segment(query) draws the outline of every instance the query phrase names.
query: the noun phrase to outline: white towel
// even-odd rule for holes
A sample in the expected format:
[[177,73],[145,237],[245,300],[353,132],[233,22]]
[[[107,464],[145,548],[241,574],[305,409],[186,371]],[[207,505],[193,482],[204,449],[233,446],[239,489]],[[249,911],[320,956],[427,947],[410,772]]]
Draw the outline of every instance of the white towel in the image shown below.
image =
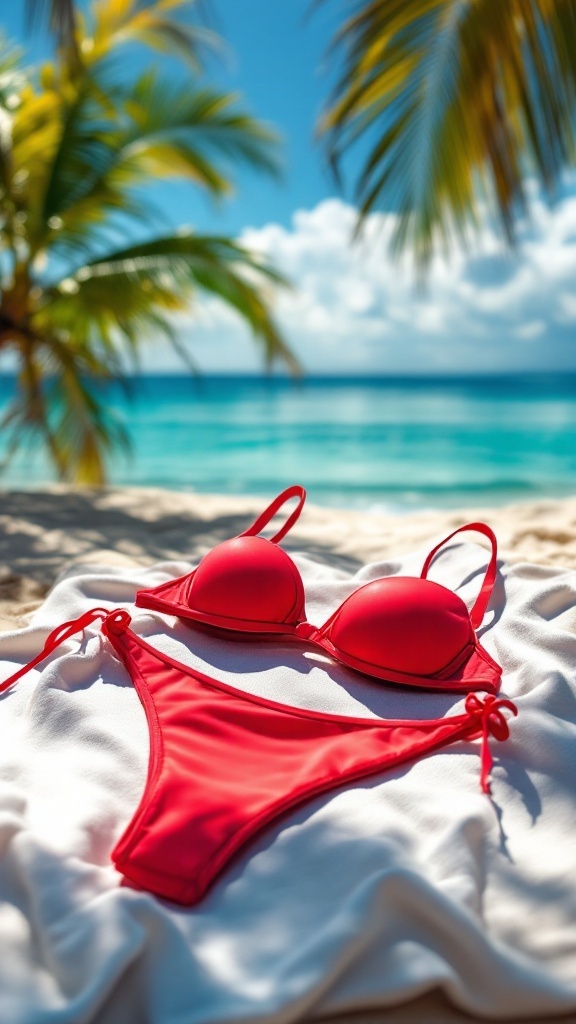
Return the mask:
[[[246,1021],[278,1024],[361,1008],[395,1006],[440,987],[455,1006],[472,1014],[511,1019],[576,1011],[576,572],[525,564],[502,565],[483,631],[483,643],[504,668],[503,691],[520,709],[507,743],[494,743],[493,799],[480,792],[479,741],[460,744],[318,797],[277,820],[240,852],[200,904],[187,909],[123,887],[109,860],[110,850],[128,822],[143,790],[149,754],[145,715],[128,676],[95,624],[0,697],[0,1021],[4,1024],[210,1024]],[[94,606],[123,607],[134,612],[133,627],[158,648],[241,688],[289,703],[335,713],[400,718],[434,718],[463,708],[456,695],[410,691],[373,682],[295,644],[234,642],[197,633],[176,620],[131,607],[137,589],[189,571],[188,563],[164,563],[144,572],[81,566],[59,581],[27,629],[0,637],[0,680],[39,652],[50,629]],[[419,574],[425,552],[366,567],[356,577],[296,555],[306,588],[309,621],[319,623],[362,582],[388,574]],[[456,590],[471,607],[486,566],[487,550],[471,542],[454,542],[436,559],[431,577]]]

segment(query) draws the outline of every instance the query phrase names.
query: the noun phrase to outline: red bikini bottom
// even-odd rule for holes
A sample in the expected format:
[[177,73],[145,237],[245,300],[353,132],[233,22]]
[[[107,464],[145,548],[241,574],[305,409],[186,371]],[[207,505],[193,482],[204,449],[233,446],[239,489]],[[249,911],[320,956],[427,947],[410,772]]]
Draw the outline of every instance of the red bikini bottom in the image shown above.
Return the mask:
[[473,692],[466,697],[464,714],[438,720],[410,721],[346,717],[301,709],[254,696],[183,665],[149,645],[129,628],[131,619],[127,611],[94,609],[52,631],[39,655],[0,685],[1,693],[65,641],[96,620],[103,619],[102,629],[128,670],[145,710],[150,734],[150,755],[146,786],[135,814],[112,852],[112,859],[128,884],[185,905],[197,903],[231,859],[260,830],[295,805],[324,792],[426,754],[454,742],[481,737],[481,786],[488,793],[492,761],[488,740],[490,734],[502,741],[510,735],[502,707],[516,713],[513,702],[488,694],[483,701]]
[[110,613],[102,628],[127,668],[144,707],[150,731],[150,762],[145,790],[136,813],[112,853],[112,860],[128,882],[168,899],[187,905],[198,902],[238,850],[265,826],[293,806],[326,791],[428,753],[450,743],[482,736],[482,788],[487,791],[491,761],[487,734],[504,740],[510,732],[500,707],[516,708],[511,702],[488,695],[483,703],[474,693],[467,696],[465,714],[432,721],[388,721],[340,716],[295,708],[246,693],[181,664],[153,648],[128,628],[130,616],[124,611]]

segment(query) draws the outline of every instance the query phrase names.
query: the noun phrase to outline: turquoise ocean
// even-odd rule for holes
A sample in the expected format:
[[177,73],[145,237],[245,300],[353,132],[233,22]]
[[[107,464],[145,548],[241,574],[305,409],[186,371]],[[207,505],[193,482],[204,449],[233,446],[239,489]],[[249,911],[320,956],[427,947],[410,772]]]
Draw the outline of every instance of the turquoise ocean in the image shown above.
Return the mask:
[[[305,485],[313,502],[334,506],[398,511],[540,499],[576,494],[576,374],[480,378],[376,379],[308,378],[297,384],[283,377],[228,377],[146,376],[132,379],[129,395],[112,385],[103,394],[110,411],[124,424],[133,441],[130,455],[118,452],[109,461],[110,484],[156,486],[186,491],[271,496],[294,481]],[[56,478],[38,445],[15,457],[0,475],[0,484],[7,487],[37,487]],[[0,380],[0,412],[8,406],[15,382],[4,376]],[[0,432],[0,458],[7,443]]]

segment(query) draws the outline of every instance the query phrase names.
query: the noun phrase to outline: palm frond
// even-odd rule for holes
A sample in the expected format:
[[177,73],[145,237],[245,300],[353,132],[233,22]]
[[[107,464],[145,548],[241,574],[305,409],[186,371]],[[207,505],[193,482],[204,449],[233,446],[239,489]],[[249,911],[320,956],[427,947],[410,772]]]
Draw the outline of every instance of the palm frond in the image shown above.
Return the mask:
[[189,24],[173,16],[195,9],[200,13],[202,5],[195,0],[118,0],[100,0],[93,8],[92,25],[86,24],[80,47],[86,63],[93,65],[106,59],[111,52],[116,53],[121,46],[132,43],[142,44],[161,53],[180,56],[197,72],[201,69],[204,50],[219,50],[222,44],[217,35],[199,23]]
[[186,296],[180,279],[165,269],[162,274],[141,269],[137,274],[120,261],[115,267],[100,267],[102,273],[93,273],[86,268],[43,293],[43,302],[32,319],[33,328],[41,335],[47,332],[56,333],[63,339],[73,338],[75,345],[95,354],[99,360],[105,361],[110,373],[122,374],[124,352],[118,343],[123,339],[127,343],[128,351],[135,357],[139,348],[147,339],[165,337],[172,341],[172,327],[163,313],[172,313],[185,309]]
[[86,194],[85,178],[92,180],[95,174],[101,174],[103,169],[108,166],[113,158],[113,151],[107,141],[107,135],[113,131],[113,125],[104,118],[96,103],[90,81],[85,79],[71,103],[64,105],[61,111],[61,131],[58,147],[51,162],[51,172],[46,184],[41,213],[42,220],[46,222],[70,208]]
[[266,287],[288,286],[285,278],[266,262],[237,243],[223,237],[180,234],[147,242],[110,253],[105,260],[100,259],[87,264],[47,294],[45,304],[35,316],[34,325],[39,332],[50,327],[97,344],[96,339],[112,352],[118,335],[122,335],[133,349],[145,335],[149,337],[160,329],[170,339],[169,320],[156,318],[160,310],[174,313],[188,308],[195,289],[215,295],[233,307],[250,328],[255,338],[262,347],[267,366],[279,360],[295,373],[301,372],[300,365],[285,342],[269,310]]
[[[82,247],[93,226],[106,222],[109,216],[120,213],[148,224],[153,210],[134,196],[133,189],[155,177],[184,177],[218,196],[232,191],[231,175],[240,160],[257,169],[275,173],[279,167],[275,152],[276,137],[272,132],[238,108],[235,97],[207,88],[166,85],[153,74],[143,75],[132,87],[116,92],[114,120],[101,105],[102,84],[87,74],[69,101],[55,88],[38,95],[30,90],[20,108],[15,126],[14,160],[28,180],[29,235],[33,249],[56,244],[60,250]],[[30,166],[34,177],[28,178]]]
[[[52,337],[49,349],[48,369],[50,385],[50,406],[54,422],[53,430],[64,467],[63,477],[80,483],[102,485],[106,480],[105,455],[119,448],[130,449],[129,437],[120,421],[112,413],[102,397],[98,395],[96,380],[111,378],[111,371],[103,362],[83,358],[84,353],[75,352],[73,347]],[[115,378],[119,376],[117,370],[113,373]]]
[[277,133],[242,110],[237,95],[205,87],[180,86],[163,81],[152,71],[142,76],[123,98],[132,123],[127,129],[121,152],[127,160],[136,152],[146,159],[153,172],[165,176],[170,173],[170,161],[175,159],[178,173],[189,173],[191,177],[217,192],[222,190],[223,174],[218,174],[214,184],[206,172],[210,162],[228,160],[227,173],[240,161],[260,171],[277,174],[280,166],[276,150],[279,139]]
[[47,395],[43,386],[43,375],[36,348],[28,342],[19,346],[20,369],[18,375],[18,394],[9,405],[0,422],[0,426],[7,434],[6,465],[21,446],[35,444],[39,435],[43,438],[59,475],[63,475],[66,469],[65,460],[60,450],[59,443],[52,426]]
[[95,485],[105,483],[105,455],[119,447],[129,450],[130,442],[124,427],[109,409],[103,397],[98,394],[96,379],[107,381],[114,376],[104,362],[97,360],[89,350],[84,352],[54,336],[31,343],[25,342],[19,348],[21,365],[18,394],[4,414],[0,426],[7,434],[7,462],[22,445],[36,446],[40,436],[49,452],[60,479]]
[[373,209],[387,209],[399,215],[394,241],[397,252],[409,245],[423,267],[440,241],[448,247],[455,235],[463,239],[478,220],[480,202],[487,203],[509,241],[514,238],[515,217],[526,205],[526,174],[532,170],[549,193],[553,191],[564,165],[575,158],[574,102],[576,98],[576,0],[419,0],[371,0],[357,5],[334,40],[334,51],[342,56],[343,69],[319,128],[334,166],[341,169],[343,156],[361,140],[369,151],[355,185],[361,223]]

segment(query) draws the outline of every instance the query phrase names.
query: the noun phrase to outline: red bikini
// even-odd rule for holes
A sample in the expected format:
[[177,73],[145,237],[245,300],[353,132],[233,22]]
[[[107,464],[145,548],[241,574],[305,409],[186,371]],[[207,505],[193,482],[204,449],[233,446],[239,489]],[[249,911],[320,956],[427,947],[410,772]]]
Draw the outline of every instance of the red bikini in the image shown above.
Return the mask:
[[[338,661],[366,675],[389,682],[450,691],[481,689],[496,694],[500,685],[501,669],[476,638],[475,631],[480,626],[495,582],[497,543],[493,531],[483,523],[472,523],[455,530],[429,553],[419,577],[388,577],[367,583],[347,598],[321,627],[306,622],[304,589],[300,573],[290,556],[277,545],[296,521],[306,498],[304,488],[295,485],[281,493],[246,532],[215,547],[191,573],[136,594],[136,605],[178,616],[191,623],[237,640],[251,635],[261,640],[266,634],[287,636],[321,648]],[[480,592],[470,614],[461,598],[452,591],[426,578],[431,562],[440,548],[459,532],[472,530],[481,533],[491,541],[491,556]],[[257,536],[286,501],[298,496],[298,504],[281,529],[269,540]]]
[[[127,611],[96,608],[51,632],[40,655],[0,685],[3,691],[65,640],[100,618],[103,631],[129,672],[145,709],[150,733],[150,753],[147,783],[137,811],[112,852],[112,859],[128,883],[185,905],[196,903],[230,860],[254,835],[288,809],[320,793],[418,757],[456,741],[482,737],[482,789],[488,793],[492,761],[488,742],[489,734],[502,741],[510,732],[502,708],[517,712],[513,702],[487,695],[484,700],[469,692],[463,714],[431,721],[389,721],[333,715],[300,709],[251,695],[181,664],[152,647],[130,629],[130,616]],[[434,608],[445,607],[458,623],[446,627],[454,643],[461,639],[462,601],[450,592],[423,579],[416,581],[416,593],[425,617],[433,614],[420,594],[427,593]],[[493,581],[494,541],[492,559],[470,622],[481,620]],[[465,665],[471,660],[479,644],[466,633],[459,686],[466,686]],[[357,595],[352,595],[320,631],[323,637]],[[290,520],[271,542],[252,537],[260,546],[274,544],[291,526]],[[378,608],[393,607],[387,592],[383,600],[377,596]],[[357,592],[384,594],[370,583]],[[416,629],[419,620],[406,604],[405,611]],[[287,560],[302,585],[294,564],[280,549],[272,548]],[[266,512],[251,529],[261,529]],[[235,542],[227,542],[211,553],[216,554]],[[446,681],[440,670],[433,681]],[[433,551],[425,563],[423,577],[433,556]],[[252,612],[255,606],[248,601],[244,610]],[[387,632],[387,657],[392,642]],[[457,669],[452,668],[451,682],[455,681]],[[258,589],[248,585],[250,595]],[[290,518],[294,523],[300,508]],[[260,573],[252,562],[254,576]],[[246,618],[243,622],[265,621]]]

